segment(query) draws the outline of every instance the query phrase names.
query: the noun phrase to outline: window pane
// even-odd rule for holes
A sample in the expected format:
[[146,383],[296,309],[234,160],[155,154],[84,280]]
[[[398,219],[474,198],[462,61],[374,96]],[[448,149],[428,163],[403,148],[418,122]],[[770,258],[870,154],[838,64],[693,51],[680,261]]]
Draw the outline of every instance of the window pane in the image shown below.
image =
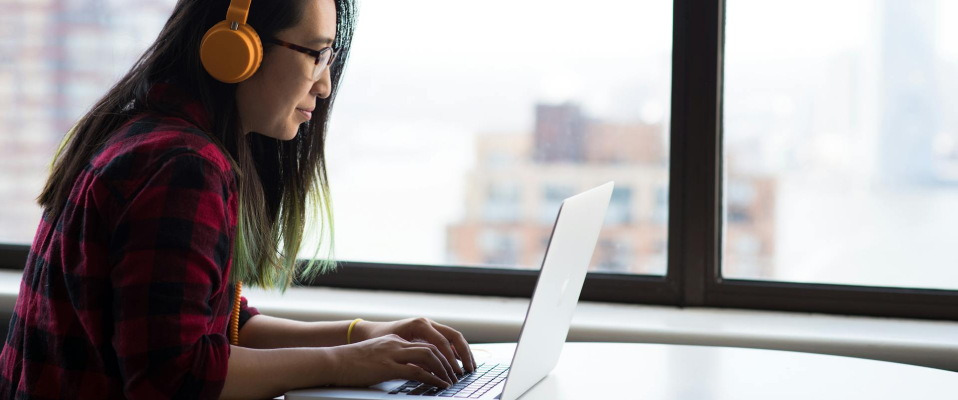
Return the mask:
[[958,261],[953,250],[955,227],[958,221],[958,139],[958,35],[958,2],[947,0],[853,0],[841,1],[727,0],[726,16],[724,129],[725,147],[725,233],[723,273],[725,277],[844,284],[958,289]]
[[[353,51],[333,116],[327,150],[335,213],[337,258],[345,260],[425,264],[490,265],[505,267],[538,268],[561,200],[612,179],[618,184],[593,264],[594,270],[664,274],[668,194],[668,126],[671,61],[671,2],[645,0],[637,2],[504,1],[469,3],[428,0],[401,2],[364,0]],[[53,152],[63,134],[130,66],[155,37],[176,2],[135,0],[98,2],[43,1],[0,4],[0,27],[6,39],[0,41],[0,166],[0,242],[30,243],[41,213],[34,201],[42,187]],[[300,255],[313,255],[309,245]]]
[[152,43],[172,10],[175,0],[132,0],[107,2],[34,0],[28,1],[0,1],[0,131],[0,242],[30,244],[40,220],[40,210],[35,201],[45,182],[54,150],[65,133],[132,65],[135,59]]
[[592,267],[595,271],[660,274],[665,272],[668,202],[668,123],[671,83],[671,2],[646,0],[632,2],[549,0],[463,2],[440,0],[363,0],[353,51],[334,113],[327,151],[336,222],[336,256],[344,260],[445,265],[489,265],[508,268],[538,268],[562,199],[615,179],[616,188]]

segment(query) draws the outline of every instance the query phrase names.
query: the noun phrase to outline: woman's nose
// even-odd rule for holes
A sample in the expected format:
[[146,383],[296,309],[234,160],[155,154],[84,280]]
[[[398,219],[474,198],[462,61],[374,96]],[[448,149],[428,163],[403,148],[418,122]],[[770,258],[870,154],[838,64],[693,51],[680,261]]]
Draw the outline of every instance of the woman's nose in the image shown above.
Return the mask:
[[314,83],[312,88],[311,93],[323,99],[329,98],[331,91],[331,78],[329,68],[326,68],[323,72],[320,79]]

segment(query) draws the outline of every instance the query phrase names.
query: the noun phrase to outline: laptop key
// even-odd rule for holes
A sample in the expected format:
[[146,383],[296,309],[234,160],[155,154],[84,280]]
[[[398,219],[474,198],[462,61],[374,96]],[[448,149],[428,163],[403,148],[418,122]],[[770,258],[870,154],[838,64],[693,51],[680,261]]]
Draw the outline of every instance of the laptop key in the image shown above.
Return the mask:
[[427,385],[422,385],[411,391],[406,394],[409,395],[420,395],[434,388],[433,386]]

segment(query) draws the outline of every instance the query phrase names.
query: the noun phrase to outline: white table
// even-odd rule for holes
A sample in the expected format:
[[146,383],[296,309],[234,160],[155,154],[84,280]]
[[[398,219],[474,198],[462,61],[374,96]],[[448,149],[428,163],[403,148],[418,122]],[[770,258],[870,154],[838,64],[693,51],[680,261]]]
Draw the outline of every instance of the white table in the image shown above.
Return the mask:
[[[878,361],[834,356],[780,351],[700,346],[617,343],[566,343],[557,366],[550,374],[522,396],[520,400],[595,399],[689,400],[851,399],[886,400],[924,399],[958,399],[958,373],[922,367]],[[516,344],[472,344],[477,361],[492,355],[511,355]]]
[[[552,372],[523,395],[520,400],[606,399],[677,400],[818,400],[826,399],[862,400],[953,400],[958,399],[958,373],[924,367],[855,358],[783,351],[702,346],[624,343],[577,343],[565,343],[558,365]],[[477,362],[496,356],[511,358],[516,343],[471,344]]]

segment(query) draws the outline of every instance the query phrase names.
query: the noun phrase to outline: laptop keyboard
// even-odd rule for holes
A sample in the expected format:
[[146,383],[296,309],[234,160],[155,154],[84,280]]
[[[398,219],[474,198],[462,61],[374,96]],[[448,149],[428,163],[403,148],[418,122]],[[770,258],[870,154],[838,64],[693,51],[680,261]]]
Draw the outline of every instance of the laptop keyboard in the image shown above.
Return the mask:
[[446,389],[415,381],[408,381],[394,390],[388,394],[404,395],[462,398],[479,398],[506,378],[509,367],[505,364],[489,364],[483,363],[477,367],[473,373],[457,374],[459,382]]

